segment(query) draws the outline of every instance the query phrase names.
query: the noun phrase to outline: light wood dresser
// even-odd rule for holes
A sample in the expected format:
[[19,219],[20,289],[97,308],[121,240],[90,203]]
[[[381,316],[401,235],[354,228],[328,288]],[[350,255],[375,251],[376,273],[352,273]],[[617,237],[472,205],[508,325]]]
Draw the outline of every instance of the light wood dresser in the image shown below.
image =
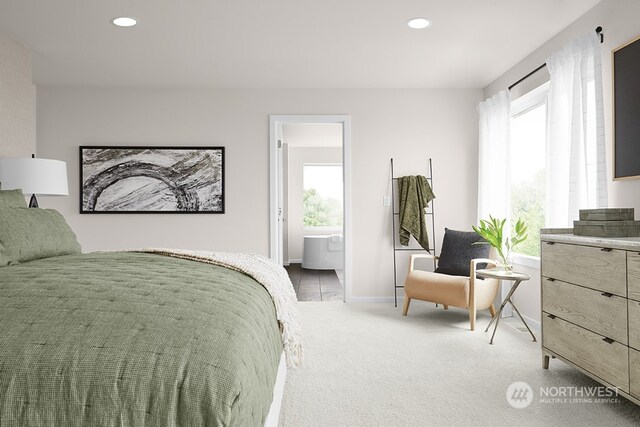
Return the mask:
[[542,342],[542,367],[548,370],[550,358],[557,358],[575,367],[604,385],[618,388],[619,394],[640,405],[640,238],[610,238],[577,236],[571,235],[571,229],[557,230],[543,230],[541,234]]

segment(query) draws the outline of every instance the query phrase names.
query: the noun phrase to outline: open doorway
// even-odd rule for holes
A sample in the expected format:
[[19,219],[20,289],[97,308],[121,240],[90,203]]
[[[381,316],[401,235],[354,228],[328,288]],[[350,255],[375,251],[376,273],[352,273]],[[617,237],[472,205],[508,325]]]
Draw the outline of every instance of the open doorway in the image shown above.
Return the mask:
[[300,301],[349,300],[350,222],[349,188],[350,176],[349,163],[350,129],[348,116],[271,116],[271,257],[287,269]]

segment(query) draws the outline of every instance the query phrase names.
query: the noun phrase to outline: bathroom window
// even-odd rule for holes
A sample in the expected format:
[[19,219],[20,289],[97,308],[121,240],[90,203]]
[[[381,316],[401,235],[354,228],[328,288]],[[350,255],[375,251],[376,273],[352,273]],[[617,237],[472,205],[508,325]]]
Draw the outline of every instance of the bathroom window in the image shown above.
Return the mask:
[[303,203],[304,208],[303,221],[304,228],[341,228],[343,224],[343,176],[342,165],[338,164],[305,164],[303,167],[303,186],[304,190]]

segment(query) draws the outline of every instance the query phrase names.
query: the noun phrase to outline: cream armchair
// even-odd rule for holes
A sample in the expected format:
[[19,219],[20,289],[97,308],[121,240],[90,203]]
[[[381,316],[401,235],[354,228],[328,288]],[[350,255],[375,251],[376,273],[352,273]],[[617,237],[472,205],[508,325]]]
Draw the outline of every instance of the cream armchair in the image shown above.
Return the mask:
[[415,269],[415,259],[426,258],[438,260],[437,256],[426,254],[415,254],[410,256],[409,270],[404,287],[405,295],[403,313],[406,317],[412,298],[444,305],[444,310],[451,306],[469,309],[470,330],[475,330],[476,314],[477,310],[489,309],[491,316],[495,315],[495,308],[493,304],[499,288],[499,281],[495,279],[478,279],[475,274],[478,264],[486,263],[491,266],[497,265],[494,260],[482,258],[470,260],[469,277],[457,276],[419,270]]

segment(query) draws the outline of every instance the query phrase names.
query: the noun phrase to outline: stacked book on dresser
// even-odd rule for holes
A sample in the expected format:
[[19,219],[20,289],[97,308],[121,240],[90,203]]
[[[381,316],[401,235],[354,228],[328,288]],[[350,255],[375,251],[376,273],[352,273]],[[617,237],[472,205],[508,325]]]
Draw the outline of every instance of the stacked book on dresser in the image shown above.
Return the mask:
[[604,208],[602,209],[585,209],[579,211],[579,220],[574,221],[573,235],[601,237],[636,237],[640,236],[640,221],[634,220],[634,208]]

